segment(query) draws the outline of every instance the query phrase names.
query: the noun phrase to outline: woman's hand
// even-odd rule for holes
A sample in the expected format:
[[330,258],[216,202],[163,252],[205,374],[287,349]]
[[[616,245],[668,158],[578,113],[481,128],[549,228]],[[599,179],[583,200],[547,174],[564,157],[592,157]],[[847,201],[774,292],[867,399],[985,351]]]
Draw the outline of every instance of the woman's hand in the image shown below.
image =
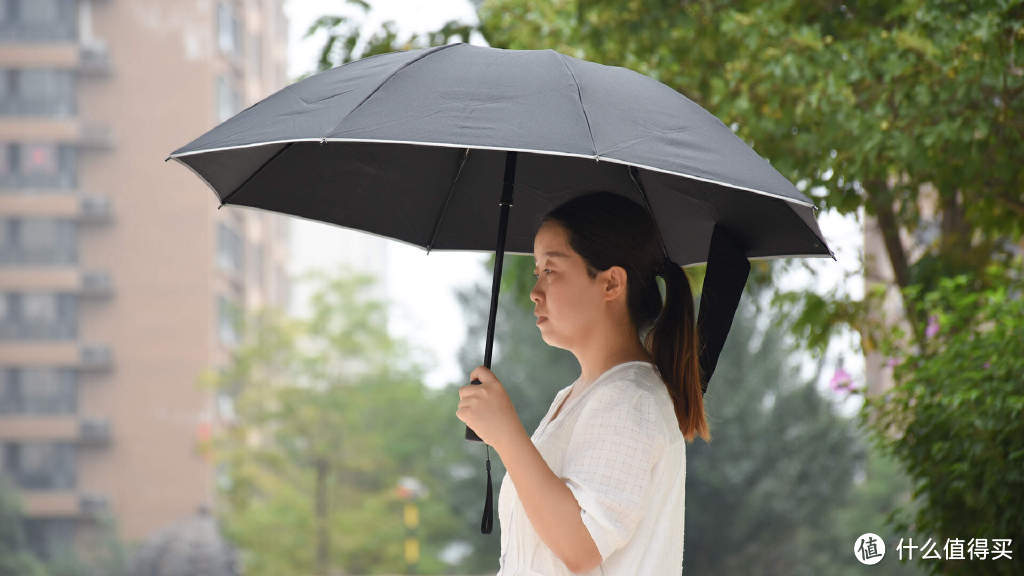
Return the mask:
[[525,435],[525,431],[515,409],[502,384],[486,366],[479,366],[470,373],[470,381],[479,379],[482,384],[470,384],[459,388],[460,401],[455,415],[475,432],[480,439],[500,451],[500,446],[520,434]]

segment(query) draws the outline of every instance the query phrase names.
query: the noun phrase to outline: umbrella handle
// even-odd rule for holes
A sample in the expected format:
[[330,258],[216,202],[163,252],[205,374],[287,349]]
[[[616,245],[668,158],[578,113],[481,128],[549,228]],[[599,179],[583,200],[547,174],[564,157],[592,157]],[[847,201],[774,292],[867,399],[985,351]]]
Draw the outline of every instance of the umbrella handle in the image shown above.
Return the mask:
[[[465,432],[465,439],[473,441],[483,441],[467,424]],[[479,379],[475,379],[470,383],[476,385],[482,384]]]

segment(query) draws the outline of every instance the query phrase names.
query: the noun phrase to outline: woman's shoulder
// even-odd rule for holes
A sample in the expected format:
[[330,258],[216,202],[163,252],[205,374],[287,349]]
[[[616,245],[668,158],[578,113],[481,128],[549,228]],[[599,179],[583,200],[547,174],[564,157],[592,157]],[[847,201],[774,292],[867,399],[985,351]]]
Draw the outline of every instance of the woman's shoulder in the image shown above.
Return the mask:
[[672,435],[669,424],[675,420],[674,410],[671,397],[665,384],[656,368],[653,364],[640,363],[628,367],[603,383],[594,393],[591,404],[596,411],[612,410],[617,411],[628,410],[633,418],[645,421],[650,429],[667,438]]
[[631,405],[634,410],[649,412],[664,401],[662,394],[667,395],[667,390],[657,374],[649,365],[637,365],[620,371],[612,377],[598,384],[593,391],[593,396],[588,403],[594,408],[617,406],[623,408]]
[[661,392],[667,393],[666,387],[657,369],[653,364],[643,363],[637,363],[626,367],[604,382],[605,394],[610,395],[623,395],[634,396],[639,395],[656,400],[661,399]]

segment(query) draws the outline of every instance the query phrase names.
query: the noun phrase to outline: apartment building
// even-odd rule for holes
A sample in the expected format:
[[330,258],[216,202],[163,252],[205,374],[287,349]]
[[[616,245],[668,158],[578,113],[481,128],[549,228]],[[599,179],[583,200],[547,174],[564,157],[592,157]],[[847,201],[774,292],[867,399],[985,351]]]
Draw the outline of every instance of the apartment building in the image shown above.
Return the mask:
[[40,557],[51,558],[66,550],[88,551],[99,534],[97,518],[107,512],[116,519],[120,538],[137,542],[205,507],[215,508],[216,472],[196,446],[231,413],[231,401],[197,387],[202,371],[226,364],[239,339],[237,312],[266,305],[288,308],[288,217],[228,205],[219,211],[213,192],[181,165],[163,160],[169,152],[286,84],[287,24],[281,0],[0,0],[0,471],[18,487],[29,542]]

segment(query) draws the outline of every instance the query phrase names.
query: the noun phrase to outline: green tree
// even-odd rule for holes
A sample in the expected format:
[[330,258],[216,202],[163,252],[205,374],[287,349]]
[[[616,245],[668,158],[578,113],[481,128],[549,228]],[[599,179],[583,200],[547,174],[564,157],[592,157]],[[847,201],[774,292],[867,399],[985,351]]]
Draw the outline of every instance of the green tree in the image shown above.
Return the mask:
[[29,548],[23,529],[21,519],[22,515],[20,500],[16,487],[7,476],[0,474],[0,576],[48,576],[44,565],[37,560]]
[[117,520],[109,511],[97,516],[94,535],[96,539],[89,544],[82,554],[75,550],[67,550],[47,564],[49,576],[133,576],[130,563],[135,547],[121,540],[118,534]]
[[419,502],[420,573],[444,573],[447,569],[438,552],[467,528],[456,520],[447,498],[449,479],[462,447],[460,423],[454,416],[457,400],[424,386],[418,351],[388,335],[385,303],[370,299],[363,293],[374,282],[370,277],[342,272],[337,276],[309,275],[319,282],[310,319],[289,319],[276,309],[264,309],[243,321],[244,339],[226,368],[206,374],[205,384],[234,399],[234,420],[209,446],[224,474],[220,514],[227,536],[239,547],[247,575],[326,574],[334,568],[356,573],[405,571],[403,502],[396,490],[402,477],[413,476],[425,486],[427,493]]
[[[777,334],[785,320],[767,308],[767,289],[747,286],[713,379],[705,400],[714,439],[710,444],[695,443],[687,447],[687,501],[685,574],[857,574],[861,566],[852,555],[857,536],[868,531],[878,531],[878,522],[899,496],[893,493],[871,502],[873,496],[853,484],[856,470],[864,467],[868,449],[858,440],[855,422],[841,415],[816,388],[821,369],[809,379],[803,379],[792,360],[795,350]],[[913,574],[912,570],[890,570],[886,574]],[[850,511],[861,511],[861,517],[850,518]]]
[[[883,349],[898,356],[894,372],[896,386],[883,395],[866,399],[872,409],[862,413],[862,421],[873,428],[878,447],[904,464],[914,481],[914,496],[924,504],[911,516],[903,513],[897,522],[900,532],[912,532],[917,544],[930,537],[942,544],[949,538],[963,538],[965,552],[970,538],[987,538],[990,550],[996,538],[1011,540],[1008,549],[1024,540],[1024,520],[1018,512],[1024,508],[1024,295],[1020,263],[1010,269],[994,264],[985,270],[985,279],[964,275],[941,279],[938,286],[919,301],[920,313],[932,317],[923,354],[903,355],[887,340]],[[935,574],[976,574],[980,560],[965,562],[927,563]],[[1010,560],[985,561],[985,574],[1018,574],[1017,558]]]
[[[488,0],[479,4],[480,31],[491,46],[520,49],[549,48],[610,65],[629,67],[666,83],[711,111],[785,175],[810,193],[817,206],[850,215],[861,208],[877,218],[899,289],[918,283],[931,289],[940,277],[981,270],[991,261],[1008,261],[1024,229],[1024,173],[1018,166],[1024,137],[1021,53],[1024,6],[1019,0],[992,0],[967,4],[937,0],[912,0],[842,4],[802,0],[695,2],[542,1]],[[861,301],[837,291],[821,299],[807,290],[780,295],[776,302],[807,312],[795,327],[807,343],[824,350],[833,331],[847,325],[857,330],[867,352],[877,345],[879,326],[872,325],[867,311],[878,307],[874,292]],[[900,227],[914,235],[931,223],[916,200],[925,184],[937,190],[941,223],[923,254],[914,258],[899,239]],[[919,344],[924,325],[909,302],[905,309]]]

